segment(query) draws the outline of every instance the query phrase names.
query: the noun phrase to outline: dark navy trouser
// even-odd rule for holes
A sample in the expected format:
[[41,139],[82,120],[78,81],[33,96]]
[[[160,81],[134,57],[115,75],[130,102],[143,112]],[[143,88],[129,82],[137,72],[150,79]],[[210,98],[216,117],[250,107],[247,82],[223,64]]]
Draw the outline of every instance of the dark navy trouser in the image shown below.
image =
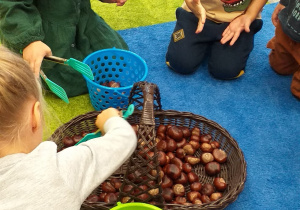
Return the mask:
[[254,43],[254,34],[258,32],[262,27],[263,22],[260,18],[253,21],[250,27],[250,33],[242,32],[233,46],[229,46],[229,42],[225,44],[221,44],[220,42],[223,32],[230,23],[216,23],[207,19],[204,25],[202,32],[198,34],[195,33],[199,19],[192,13],[185,10],[180,7],[176,11],[177,20],[166,55],[166,61],[169,62],[171,69],[176,72],[183,74],[190,74],[197,70],[204,58],[208,55],[208,68],[210,72],[215,78],[222,79],[231,79],[237,77],[242,70],[244,70],[250,53],[252,51]]

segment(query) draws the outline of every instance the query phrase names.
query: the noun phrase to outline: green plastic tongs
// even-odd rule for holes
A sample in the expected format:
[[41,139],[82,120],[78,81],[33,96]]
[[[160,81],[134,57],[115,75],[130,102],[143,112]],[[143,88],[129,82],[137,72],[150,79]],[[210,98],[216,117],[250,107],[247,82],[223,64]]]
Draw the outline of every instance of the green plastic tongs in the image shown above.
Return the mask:
[[[99,128],[96,132],[87,134],[77,143],[74,145],[78,145],[79,144],[87,141],[94,138],[100,137],[101,135],[100,129]],[[134,105],[132,104],[128,106],[127,110],[122,110],[122,116],[125,120],[126,119],[134,112]]]
[[67,59],[54,56],[45,56],[44,59],[47,60],[61,64],[67,65],[71,67],[75,70],[88,77],[89,79],[94,80],[94,76],[91,69],[88,65],[73,58],[71,58]]

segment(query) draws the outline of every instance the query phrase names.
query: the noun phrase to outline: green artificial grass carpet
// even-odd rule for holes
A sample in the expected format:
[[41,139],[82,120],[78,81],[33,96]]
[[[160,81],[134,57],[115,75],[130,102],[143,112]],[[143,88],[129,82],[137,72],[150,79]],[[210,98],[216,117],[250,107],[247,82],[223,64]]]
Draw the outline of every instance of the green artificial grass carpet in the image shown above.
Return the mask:
[[[142,0],[144,1],[136,0],[128,0],[124,6],[118,7],[114,4],[103,3],[97,0],[91,0],[93,10],[98,14],[115,30],[122,30],[141,26],[145,26],[167,22],[175,20],[175,9],[182,4],[183,0]],[[49,114],[46,115],[46,128],[44,134],[44,139],[49,138],[52,133],[60,126],[77,116],[94,110],[94,109],[90,102],[89,95],[87,94],[71,98],[69,104],[67,104],[48,91],[45,95],[45,101],[46,101]]]

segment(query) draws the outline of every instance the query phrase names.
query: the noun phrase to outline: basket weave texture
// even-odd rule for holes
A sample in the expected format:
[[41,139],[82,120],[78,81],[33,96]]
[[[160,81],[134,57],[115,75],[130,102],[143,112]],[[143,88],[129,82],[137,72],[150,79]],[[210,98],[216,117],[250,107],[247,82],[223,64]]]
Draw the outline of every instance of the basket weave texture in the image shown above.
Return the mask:
[[[236,142],[226,130],[217,123],[206,118],[189,112],[181,112],[173,110],[162,110],[159,89],[155,84],[146,82],[138,82],[134,84],[129,97],[129,104],[135,104],[135,112],[126,120],[131,124],[137,124],[139,127],[137,134],[139,140],[137,148],[133,154],[108,180],[112,178],[118,178],[123,182],[119,195],[119,200],[125,197],[132,197],[129,201],[152,203],[163,209],[176,209],[181,210],[204,209],[223,209],[228,205],[236,200],[239,193],[243,190],[246,177],[246,164],[243,153]],[[184,205],[165,203],[161,195],[162,191],[160,184],[161,178],[158,173],[156,177],[149,174],[151,170],[158,169],[157,151],[156,146],[156,130],[160,124],[169,125],[184,126],[190,128],[199,127],[202,133],[209,133],[213,140],[220,143],[220,148],[226,152],[227,156],[227,161],[221,165],[221,171],[217,176],[225,179],[228,185],[227,189],[223,192],[223,196],[218,200],[203,204]],[[61,141],[65,136],[79,135],[82,131],[93,131],[96,127],[94,123],[99,111],[95,111],[76,117],[56,130],[49,139],[56,142],[59,150],[64,147]],[[129,184],[139,190],[141,185],[148,185],[148,190],[139,194],[147,193],[151,189],[156,189],[158,193],[154,195],[147,194],[147,199],[142,199],[138,196],[133,196],[131,193],[123,192],[123,187]],[[198,175],[200,183],[212,183],[215,177],[206,175],[203,164],[198,164],[193,166],[193,171]],[[99,202],[91,203],[83,202],[81,210],[98,209],[110,209],[116,205]],[[200,149],[196,151],[195,156],[200,157],[202,152]],[[99,194],[102,188],[98,187],[93,193]],[[155,154],[151,157],[147,156],[149,150]],[[128,178],[132,174],[137,175],[133,178]],[[187,185],[186,192],[191,191]],[[149,185],[149,181],[156,184]],[[137,180],[143,177],[143,180]]]

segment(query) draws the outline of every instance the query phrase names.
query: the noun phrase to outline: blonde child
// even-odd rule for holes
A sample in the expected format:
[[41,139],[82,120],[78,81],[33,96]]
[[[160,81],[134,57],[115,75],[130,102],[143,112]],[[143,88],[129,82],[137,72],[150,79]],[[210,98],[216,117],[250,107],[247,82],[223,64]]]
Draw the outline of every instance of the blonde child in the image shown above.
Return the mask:
[[70,147],[58,153],[56,143],[49,141],[42,141],[43,125],[43,117],[41,88],[29,65],[19,56],[14,54],[4,47],[0,47],[0,162],[0,210],[22,210],[26,209],[37,210],[70,209],[74,210],[78,209],[89,194],[116,170],[134,151],[137,141],[135,133],[129,124],[119,116],[119,112],[113,108],[106,109],[98,115],[96,122],[102,133],[102,137],[94,139],[76,146]]

